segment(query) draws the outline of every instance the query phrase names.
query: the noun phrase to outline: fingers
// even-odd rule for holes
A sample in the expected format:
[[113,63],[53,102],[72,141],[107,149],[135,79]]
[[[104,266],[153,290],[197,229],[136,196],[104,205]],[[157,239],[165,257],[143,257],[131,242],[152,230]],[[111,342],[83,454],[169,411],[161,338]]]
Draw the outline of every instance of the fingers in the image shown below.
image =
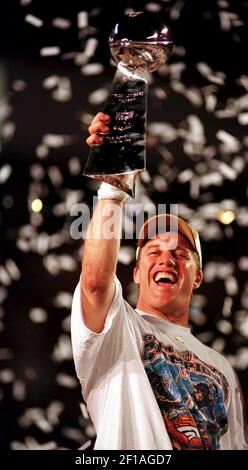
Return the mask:
[[93,124],[98,121],[103,121],[105,123],[109,123],[110,121],[110,116],[106,114],[102,113],[104,112],[100,112],[92,119],[91,124]]
[[93,119],[88,129],[90,135],[87,139],[86,142],[90,147],[95,146],[101,145],[104,141],[104,139],[99,135],[98,134],[100,133],[105,134],[109,133],[109,128],[107,125],[110,121],[110,117],[107,115],[101,112],[99,112]]
[[102,144],[104,140],[104,139],[96,134],[93,134],[86,139],[86,143],[91,147],[97,146]]
[[89,133],[92,135],[92,134],[101,133],[108,133],[109,131],[109,127],[108,127],[101,121],[96,121],[95,123],[90,125],[88,129]]

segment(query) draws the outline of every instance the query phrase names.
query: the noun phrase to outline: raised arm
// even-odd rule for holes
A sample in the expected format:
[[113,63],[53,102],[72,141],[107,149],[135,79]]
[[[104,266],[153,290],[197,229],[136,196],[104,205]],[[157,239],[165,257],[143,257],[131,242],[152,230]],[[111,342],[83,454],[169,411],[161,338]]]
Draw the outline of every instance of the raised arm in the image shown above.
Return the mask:
[[[108,311],[114,296],[114,281],[120,245],[122,221],[122,208],[123,200],[107,198],[98,201],[87,231],[83,252],[82,265],[81,288],[81,297],[85,324],[91,330],[98,333],[102,332]],[[108,132],[109,117],[102,113],[98,113],[92,122],[89,128],[90,135],[87,140],[88,146],[95,146],[101,144],[103,140],[97,134],[97,132]]]

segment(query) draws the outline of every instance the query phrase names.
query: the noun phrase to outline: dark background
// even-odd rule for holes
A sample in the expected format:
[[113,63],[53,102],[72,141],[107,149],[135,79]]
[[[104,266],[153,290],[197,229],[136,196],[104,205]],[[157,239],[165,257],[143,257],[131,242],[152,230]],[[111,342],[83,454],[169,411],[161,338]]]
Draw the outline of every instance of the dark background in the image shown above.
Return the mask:
[[[191,0],[139,1],[92,1],[50,2],[21,0],[2,4],[0,54],[0,115],[1,145],[0,166],[1,236],[0,263],[0,449],[39,448],[75,448],[94,440],[94,432],[83,406],[83,414],[79,406],[82,400],[72,360],[69,324],[71,298],[80,273],[81,240],[72,240],[69,227],[74,219],[69,212],[74,203],[87,203],[90,208],[97,185],[81,175],[88,153],[85,141],[88,125],[93,115],[102,110],[115,70],[110,61],[108,37],[117,20],[127,9],[155,11],[160,14],[171,27],[176,47],[168,66],[153,74],[149,85],[147,168],[138,185],[136,203],[179,204],[179,214],[199,229],[202,241],[205,281],[192,302],[191,320],[193,331],[202,341],[225,355],[241,377],[248,366],[248,284],[247,280],[248,262],[247,240],[248,230],[247,186],[248,139],[246,134],[248,119],[247,24],[248,2]],[[136,291],[131,281],[135,242],[123,240],[118,275],[123,283],[125,295],[134,305]],[[53,46],[60,47],[60,54],[53,56],[41,56],[40,49]],[[227,226],[220,221],[221,213],[232,209],[234,220]],[[42,199],[43,207],[39,214],[34,214],[30,204],[37,198]],[[78,28],[77,15],[82,11],[88,13],[84,28]],[[40,28],[27,22],[27,15],[32,15],[44,22]],[[53,20],[59,17],[67,20],[67,30],[56,27]],[[90,55],[85,54],[91,38],[97,39],[95,51]]]

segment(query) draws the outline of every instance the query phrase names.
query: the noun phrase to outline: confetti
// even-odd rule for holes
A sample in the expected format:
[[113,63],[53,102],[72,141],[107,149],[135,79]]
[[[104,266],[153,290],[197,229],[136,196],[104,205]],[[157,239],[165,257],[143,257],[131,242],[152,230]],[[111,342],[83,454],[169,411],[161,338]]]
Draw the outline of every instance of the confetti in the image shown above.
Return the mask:
[[96,435],[95,430],[92,424],[91,424],[87,426],[84,431],[85,431],[86,436],[92,438],[94,438]]
[[119,262],[125,265],[129,265],[135,258],[135,250],[133,247],[125,246],[127,247],[124,246],[120,248],[119,256],[118,258]]
[[89,416],[86,405],[84,404],[86,403],[80,403],[80,408],[83,416],[87,421],[89,418]]
[[70,332],[71,324],[71,318],[69,314],[61,323],[61,327],[63,331],[68,332]]
[[232,313],[233,299],[230,297],[226,297],[224,300],[224,304],[223,306],[222,313],[224,317],[230,317]]
[[47,408],[46,412],[47,418],[49,422],[52,426],[59,424],[59,419],[62,412],[64,411],[65,407],[63,403],[59,401],[52,401]]
[[89,38],[87,42],[85,48],[84,53],[88,58],[92,57],[95,53],[97,46],[98,46],[98,42],[96,38]]
[[229,335],[232,331],[232,324],[228,321],[224,319],[222,319],[217,322],[217,326],[216,324],[218,330],[225,335]]
[[248,123],[248,114],[247,112],[245,113],[240,113],[238,116],[238,122],[242,125],[247,125]]
[[12,139],[14,135],[16,130],[16,126],[14,122],[9,122],[11,121],[7,122],[2,126],[2,136],[5,141],[8,141]]
[[65,360],[71,360],[72,358],[72,349],[70,337],[66,335],[60,335],[58,339],[58,341],[54,348],[52,355],[52,358],[55,362],[59,363],[64,361]]
[[38,145],[35,152],[37,157],[41,159],[46,158],[48,156],[49,152],[49,150],[47,146],[43,144],[42,145]]
[[26,395],[26,388],[25,383],[21,380],[15,380],[13,384],[13,392],[12,392],[14,399],[18,401],[22,401],[25,399]]
[[240,21],[238,24],[235,22],[239,19],[238,15],[232,12],[226,11],[221,11],[219,12],[221,28],[224,31],[230,31],[233,25],[240,25]]
[[12,259],[7,259],[5,263],[5,268],[6,266],[7,271],[10,276],[12,280],[16,281],[20,280],[21,276],[21,273],[16,264]]
[[47,313],[44,309],[36,307],[37,308],[32,308],[29,312],[29,317],[32,322],[37,323],[45,323],[47,320]]
[[15,377],[14,372],[10,369],[4,369],[0,371],[0,382],[7,384],[13,382]]
[[248,365],[248,347],[242,347],[240,348],[239,348],[236,354],[234,365],[234,367],[238,367],[237,368],[242,370],[247,369]]
[[158,3],[150,2],[146,4],[145,7],[146,10],[154,13],[158,13],[161,9],[162,7]]
[[26,6],[32,2],[32,0],[20,0],[21,7],[22,6]]
[[235,327],[237,331],[239,331],[242,336],[248,338],[248,318],[247,311],[245,310],[240,310],[235,313]]
[[237,295],[239,288],[238,290],[238,285],[237,281],[235,277],[231,275],[229,275],[225,280],[225,285],[227,294],[232,296]]
[[241,75],[236,81],[238,84],[244,87],[247,92],[248,90],[248,76],[244,75]]
[[245,287],[241,295],[241,307],[247,309],[248,309],[248,284],[246,283]]
[[83,432],[76,428],[74,428],[64,427],[62,432],[64,436],[77,442],[81,443],[84,439],[85,438]]
[[10,176],[12,172],[12,167],[6,163],[6,165],[3,165],[0,169],[0,184],[1,184],[5,183]]
[[43,25],[43,20],[33,15],[29,14],[27,15],[26,15],[24,20],[28,23],[38,28],[42,27]]
[[96,90],[89,95],[88,98],[88,102],[93,105],[98,105],[104,102],[106,99],[108,95],[108,91],[105,89],[101,88],[101,89]]
[[183,8],[185,1],[183,0],[177,0],[175,4],[173,6],[170,11],[170,15],[171,19],[176,20],[178,20],[180,16],[181,9]]
[[239,151],[240,149],[240,144],[239,140],[229,133],[223,130],[219,130],[216,134],[217,138],[224,144],[223,148],[225,149],[226,153],[235,153]]
[[52,20],[52,26],[60,29],[65,30],[71,27],[71,23],[68,19],[64,18],[57,17]]
[[103,72],[104,68],[102,64],[98,63],[90,63],[92,64],[83,65],[85,66],[81,67],[81,71],[82,75],[89,76],[94,75],[98,75]]
[[190,318],[192,322],[196,325],[202,325],[206,324],[207,320],[207,319],[204,313],[199,310],[199,308],[193,306],[190,310]]
[[177,131],[168,123],[154,122],[148,126],[148,132],[154,135],[155,136],[160,137],[163,142],[167,143],[171,142],[176,139],[177,135]]
[[51,47],[47,47],[41,48],[40,53],[40,55],[44,57],[49,56],[54,56],[59,55],[61,51],[60,48],[61,47],[55,46]]
[[212,348],[221,353],[223,352],[226,344],[226,340],[223,338],[216,338],[212,343]]
[[0,102],[0,120],[4,120],[9,117],[12,113],[13,109],[10,105],[10,104],[6,102],[2,102],[1,104]]
[[83,28],[87,27],[88,23],[88,13],[86,11],[83,11],[79,12],[77,16],[77,20],[78,28]]
[[178,180],[181,184],[191,181],[192,178],[194,174],[192,170],[188,169],[185,170],[178,175]]
[[56,375],[56,382],[60,385],[66,388],[73,389],[77,387],[78,385],[78,384],[77,380],[73,377],[68,375],[68,374],[61,373]]
[[76,139],[72,136],[56,134],[46,134],[43,136],[42,143],[42,144],[48,147],[53,148],[58,148],[62,147],[66,145],[70,145]]
[[60,77],[56,75],[52,75],[43,80],[42,84],[45,89],[51,89],[58,85]]
[[63,183],[63,177],[58,167],[56,166],[50,166],[48,169],[48,175],[54,187],[60,187]]
[[86,441],[79,449],[81,450],[84,450],[90,447],[91,445],[91,440]]
[[81,164],[79,159],[75,157],[74,157],[70,159],[68,163],[69,170],[72,175],[74,175],[74,176],[79,174],[82,168],[81,169]]
[[72,300],[72,294],[67,292],[59,292],[56,296],[54,300],[54,304],[56,307],[63,308],[67,308],[67,309],[71,308]]
[[57,87],[52,93],[52,98],[57,101],[62,102],[66,102],[70,100],[72,98],[71,83],[68,77],[60,77],[57,83]]
[[239,259],[238,264],[239,268],[241,271],[245,271],[247,270],[248,272],[248,258],[247,256],[243,256]]
[[24,443],[23,443],[16,441],[11,442],[10,447],[13,450],[53,450],[58,449],[58,447],[55,441],[50,441],[46,443],[42,444],[39,444],[33,437],[29,436],[28,435],[25,439]]
[[8,286],[11,284],[11,278],[9,274],[5,268],[5,267],[0,265],[0,281],[3,285]]

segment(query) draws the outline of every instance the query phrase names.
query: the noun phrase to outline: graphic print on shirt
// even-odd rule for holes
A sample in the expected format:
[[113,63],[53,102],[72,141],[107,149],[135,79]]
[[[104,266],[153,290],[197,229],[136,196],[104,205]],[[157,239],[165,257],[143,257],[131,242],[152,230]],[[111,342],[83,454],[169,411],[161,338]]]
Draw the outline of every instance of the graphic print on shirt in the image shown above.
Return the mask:
[[183,450],[220,450],[220,437],[227,432],[228,424],[225,404],[228,400],[229,394],[229,388],[227,380],[223,374],[214,367],[202,361],[193,353],[189,351],[178,351],[171,345],[164,345],[152,334],[142,334],[143,346],[141,357],[149,380],[161,412],[174,449]]

